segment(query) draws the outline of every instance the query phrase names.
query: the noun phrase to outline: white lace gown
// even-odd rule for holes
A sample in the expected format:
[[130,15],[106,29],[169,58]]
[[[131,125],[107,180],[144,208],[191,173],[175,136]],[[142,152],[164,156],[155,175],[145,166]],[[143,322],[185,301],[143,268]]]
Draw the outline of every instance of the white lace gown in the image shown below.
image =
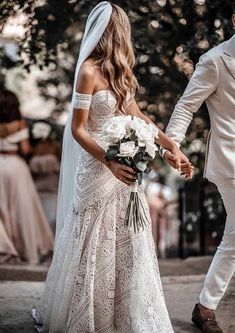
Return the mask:
[[[137,234],[127,229],[123,224],[130,193],[129,187],[116,179],[107,167],[82,149],[82,157],[77,169],[75,184],[75,193],[68,217],[57,244],[41,301],[34,314],[35,320],[43,326],[38,327],[38,332],[64,333],[172,333],[173,331],[164,299],[155,248],[151,230],[149,211],[143,190],[140,186],[139,193],[149,219],[149,223],[144,230]],[[102,126],[108,118],[113,116],[116,102],[114,95],[108,90],[102,90],[92,96],[87,130],[91,135],[101,146],[105,145],[101,135]]]

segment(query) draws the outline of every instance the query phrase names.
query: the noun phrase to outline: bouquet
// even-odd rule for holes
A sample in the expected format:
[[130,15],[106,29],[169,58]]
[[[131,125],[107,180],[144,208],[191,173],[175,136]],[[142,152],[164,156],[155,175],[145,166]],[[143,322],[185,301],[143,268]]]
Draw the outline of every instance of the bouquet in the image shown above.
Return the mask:
[[138,173],[138,179],[131,187],[130,197],[125,218],[125,225],[130,228],[134,227],[134,232],[138,232],[140,229],[144,229],[147,219],[143,205],[138,195],[138,186],[142,183],[143,173],[149,173],[151,169],[150,170],[149,162],[155,158],[156,152],[158,149],[153,140],[158,136],[158,130],[153,124],[148,124],[143,120],[134,116],[117,116],[109,119],[105,124],[103,128],[103,135],[107,145],[105,152],[105,156],[106,160],[110,161],[114,160],[120,163],[125,164],[133,168]]

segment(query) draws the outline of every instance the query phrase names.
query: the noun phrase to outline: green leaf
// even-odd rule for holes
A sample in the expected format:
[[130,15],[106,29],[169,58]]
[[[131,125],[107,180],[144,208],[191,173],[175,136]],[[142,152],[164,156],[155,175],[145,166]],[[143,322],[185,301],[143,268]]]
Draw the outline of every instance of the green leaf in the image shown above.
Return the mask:
[[115,160],[117,156],[117,155],[119,152],[118,148],[114,146],[110,147],[109,147],[107,151],[105,153],[105,159],[108,161]]

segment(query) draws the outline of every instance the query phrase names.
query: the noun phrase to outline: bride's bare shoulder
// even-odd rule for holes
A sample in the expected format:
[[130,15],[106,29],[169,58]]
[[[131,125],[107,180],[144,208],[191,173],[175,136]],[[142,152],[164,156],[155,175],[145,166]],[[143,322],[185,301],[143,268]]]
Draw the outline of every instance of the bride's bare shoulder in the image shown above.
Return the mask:
[[97,70],[96,66],[87,61],[85,61],[81,66],[79,72],[79,76],[82,76],[88,78],[90,77],[94,79],[94,75],[96,75]]
[[77,79],[76,90],[84,93],[87,91],[91,92],[92,91],[94,90],[96,78],[97,76],[97,71],[96,67],[91,65],[89,62],[85,61],[80,67]]

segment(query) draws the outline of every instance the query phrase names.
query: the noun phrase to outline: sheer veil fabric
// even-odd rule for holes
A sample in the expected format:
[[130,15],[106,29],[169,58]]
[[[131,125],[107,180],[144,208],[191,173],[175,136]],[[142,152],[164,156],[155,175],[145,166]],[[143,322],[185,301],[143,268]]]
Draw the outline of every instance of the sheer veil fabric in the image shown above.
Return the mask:
[[[62,155],[60,176],[58,198],[57,213],[56,236],[56,243],[58,239],[67,217],[74,193],[74,180],[81,150],[81,146],[76,142],[72,135],[71,128],[73,106],[71,102],[67,123],[64,131]],[[85,29],[80,48],[79,58],[78,58],[75,72],[73,88],[73,96],[75,92],[77,78],[80,68],[83,63],[89,56],[95,48],[103,34],[109,22],[112,11],[112,6],[108,1],[103,1],[98,4],[91,12],[87,20]]]

